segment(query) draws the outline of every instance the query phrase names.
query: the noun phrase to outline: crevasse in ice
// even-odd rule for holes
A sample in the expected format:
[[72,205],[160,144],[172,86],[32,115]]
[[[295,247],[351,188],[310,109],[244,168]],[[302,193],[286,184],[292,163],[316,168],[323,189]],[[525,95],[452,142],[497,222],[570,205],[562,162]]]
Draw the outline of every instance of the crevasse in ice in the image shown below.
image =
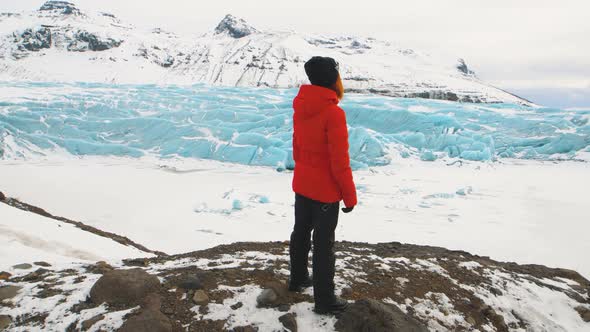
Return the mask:
[[[24,158],[32,154],[47,154],[59,147],[74,155],[108,155],[138,157],[149,154],[165,157],[201,158],[255,165],[289,168],[293,166],[291,150],[292,120],[292,100],[297,91],[247,88],[210,87],[202,85],[183,87],[179,86],[33,83],[2,82],[0,87],[0,154],[3,159]],[[416,157],[427,162],[446,157],[480,161],[496,160],[500,158],[549,159],[577,158],[578,152],[590,152],[590,111],[570,111],[547,108],[534,108],[505,104],[467,104],[419,99],[409,99],[347,94],[341,105],[346,112],[349,126],[351,164],[355,169],[388,164],[393,156]]]

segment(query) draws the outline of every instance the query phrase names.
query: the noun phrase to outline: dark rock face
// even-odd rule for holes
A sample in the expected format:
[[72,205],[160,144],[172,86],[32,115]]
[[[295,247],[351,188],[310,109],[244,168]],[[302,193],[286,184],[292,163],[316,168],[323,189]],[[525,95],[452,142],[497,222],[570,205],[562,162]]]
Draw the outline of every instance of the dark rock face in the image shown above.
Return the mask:
[[170,321],[167,316],[158,311],[152,310],[144,310],[138,315],[132,317],[127,320],[121,327],[118,331],[121,332],[168,332],[172,331],[172,325]]
[[90,297],[93,303],[98,304],[106,303],[110,305],[123,305],[127,307],[141,304],[144,299],[150,294],[158,291],[160,287],[160,281],[156,276],[148,274],[143,270],[138,268],[127,270],[114,270],[106,273],[95,283],[90,292]]
[[65,15],[76,14],[80,14],[80,12],[73,3],[68,2],[64,1],[48,1],[38,10],[43,11],[58,11]]
[[229,34],[232,38],[241,38],[249,35],[253,33],[257,32],[257,30],[246,23],[243,19],[239,19],[233,16],[228,14],[218,25],[215,30],[215,34],[221,34],[225,33]]
[[15,36],[15,42],[17,42],[19,50],[24,51],[24,50],[37,52],[42,49],[46,49],[51,47],[52,41],[51,30],[46,27],[42,27],[35,30],[31,29],[27,29],[21,34]]
[[371,299],[367,300],[360,300],[349,306],[344,312],[335,324],[335,330],[342,332],[385,331],[414,332],[428,332],[428,330],[424,325],[413,318],[407,315],[394,305],[390,305]]
[[22,277],[24,281],[32,282],[36,282],[45,279],[50,271],[51,270],[43,269],[45,268],[40,268]]
[[351,43],[350,47],[354,49],[371,49],[371,47],[370,46],[363,43],[357,40],[355,40]]
[[185,290],[192,290],[203,289],[203,286],[201,280],[196,276],[187,276],[178,283],[179,287]]
[[96,35],[86,31],[78,31],[74,36],[74,40],[67,46],[67,50],[75,52],[98,51],[104,51],[110,49],[115,48],[121,45],[123,41],[112,39],[113,38],[102,39]]
[[466,75],[470,75],[471,76],[475,75],[474,71],[470,70],[465,62],[465,60],[463,59],[458,59],[458,63],[456,66],[457,69],[461,72]]
[[156,62],[161,66],[165,68],[171,67],[175,62],[175,61],[174,57],[168,55],[163,59]]
[[0,13],[0,17],[21,17],[21,14],[17,13],[14,13],[6,12],[4,13]]
[[52,265],[48,263],[43,261],[38,261],[40,262],[34,262],[35,265],[45,267],[49,267]]

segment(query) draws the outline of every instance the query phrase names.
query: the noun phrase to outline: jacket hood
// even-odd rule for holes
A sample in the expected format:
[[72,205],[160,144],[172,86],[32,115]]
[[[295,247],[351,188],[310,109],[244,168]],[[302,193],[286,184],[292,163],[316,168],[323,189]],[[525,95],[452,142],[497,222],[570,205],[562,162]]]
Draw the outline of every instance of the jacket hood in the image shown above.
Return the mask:
[[293,107],[296,113],[301,113],[305,118],[310,117],[326,109],[331,105],[336,105],[340,102],[335,91],[327,88],[315,85],[302,85],[297,96],[295,98],[293,102]]

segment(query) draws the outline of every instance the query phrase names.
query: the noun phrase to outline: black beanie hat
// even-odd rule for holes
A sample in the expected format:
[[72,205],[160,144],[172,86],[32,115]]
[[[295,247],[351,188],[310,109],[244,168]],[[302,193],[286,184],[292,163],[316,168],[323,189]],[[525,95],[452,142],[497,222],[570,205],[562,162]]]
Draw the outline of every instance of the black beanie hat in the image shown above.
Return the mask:
[[332,58],[328,57],[314,56],[304,64],[305,71],[311,83],[311,84],[320,86],[328,88],[332,86],[337,81],[338,75],[338,65],[336,61]]

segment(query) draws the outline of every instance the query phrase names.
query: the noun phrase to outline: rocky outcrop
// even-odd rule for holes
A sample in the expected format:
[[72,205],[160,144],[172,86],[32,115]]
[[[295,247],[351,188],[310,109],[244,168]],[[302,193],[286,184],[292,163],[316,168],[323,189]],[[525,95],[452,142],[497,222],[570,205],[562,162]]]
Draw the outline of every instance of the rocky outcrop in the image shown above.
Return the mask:
[[80,14],[80,12],[78,8],[72,3],[64,1],[47,1],[46,3],[42,5],[39,11],[50,11],[55,12],[66,15],[76,14]]
[[173,331],[171,322],[167,316],[163,314],[158,310],[144,310],[139,314],[131,317],[117,330],[120,332],[169,332]]
[[74,34],[73,40],[71,41],[67,47],[68,51],[76,52],[97,51],[103,51],[118,47],[122,44],[122,40],[116,40],[112,38],[102,38],[92,33],[85,31],[79,31]]
[[383,303],[372,299],[360,300],[349,306],[341,315],[335,325],[335,329],[340,332],[377,331],[404,332],[428,332],[428,329],[421,323],[414,318],[400,310],[397,306]]
[[4,13],[0,13],[0,18],[5,18],[15,17],[19,17],[23,16],[19,13],[3,12]]
[[174,56],[170,54],[171,52],[166,49],[162,49],[155,45],[149,48],[143,47],[139,49],[134,55],[144,58],[164,68],[168,68],[173,66],[177,62]]
[[[12,276],[9,283],[23,288],[33,282],[39,292],[10,293],[4,303],[14,308],[15,316],[9,317],[11,326],[23,330],[33,328],[51,330],[63,322],[65,314],[73,322],[70,330],[81,329],[82,325],[125,331],[244,331],[269,330],[278,323],[291,332],[316,324],[321,320],[307,316],[296,316],[295,312],[313,310],[313,298],[307,293],[287,292],[284,281],[288,279],[288,242],[237,243],[181,255],[127,260],[114,271],[107,271],[100,279],[94,264],[77,269],[45,270],[41,278],[29,278],[33,274]],[[590,328],[589,316],[590,308],[590,282],[575,272],[536,265],[521,265],[501,262],[459,251],[451,251],[443,248],[402,244],[397,242],[376,244],[337,242],[336,247],[338,266],[336,273],[338,292],[351,303],[335,324],[337,331],[426,331],[425,327],[441,331],[491,330],[505,332],[515,330],[542,331],[549,325],[555,330],[565,330],[564,326],[575,326],[581,329]],[[57,294],[72,308],[60,308],[60,314],[48,315]],[[37,308],[47,308],[26,316],[26,304],[37,303]],[[122,326],[107,326],[113,316],[125,319]],[[78,317],[80,311],[93,309],[93,316]],[[268,317],[268,326],[258,318],[248,322],[249,316]],[[90,301],[80,301],[91,286]],[[264,293],[269,298],[257,303],[256,298]],[[551,316],[555,310],[563,310],[563,315]],[[264,310],[264,315],[253,315],[258,310]],[[324,325],[314,325],[316,330],[322,330]],[[565,301],[553,302],[556,297]],[[94,279],[93,283],[83,282]]]
[[14,40],[17,46],[20,51],[31,51],[36,52],[40,50],[50,48],[52,44],[52,39],[51,30],[45,26],[40,28],[32,29],[27,29],[20,34],[14,34]]
[[128,270],[115,270],[105,273],[94,285],[90,291],[90,298],[94,304],[99,304],[106,303],[110,305],[123,305],[128,307],[140,304],[147,296],[159,290],[160,282],[157,277],[151,275],[140,269],[130,269]]
[[[40,27],[38,28],[30,28],[25,30],[21,33],[14,33],[13,38],[17,48],[12,53],[14,58],[19,59],[27,56],[32,52],[37,52],[54,47],[60,48],[60,45],[65,44],[66,50],[71,52],[104,51],[118,47],[124,42],[113,38],[104,38],[87,31],[81,30],[71,33],[68,28],[56,28]],[[55,45],[54,40],[60,40],[59,44]]]
[[466,75],[473,76],[475,76],[475,72],[468,68],[468,67],[464,59],[460,58],[459,60],[458,58],[458,63],[456,66],[457,70],[462,73]]
[[217,26],[215,29],[215,34],[226,34],[236,39],[244,37],[257,32],[255,28],[247,24],[245,20],[237,18],[232,15],[227,14],[224,18]]

